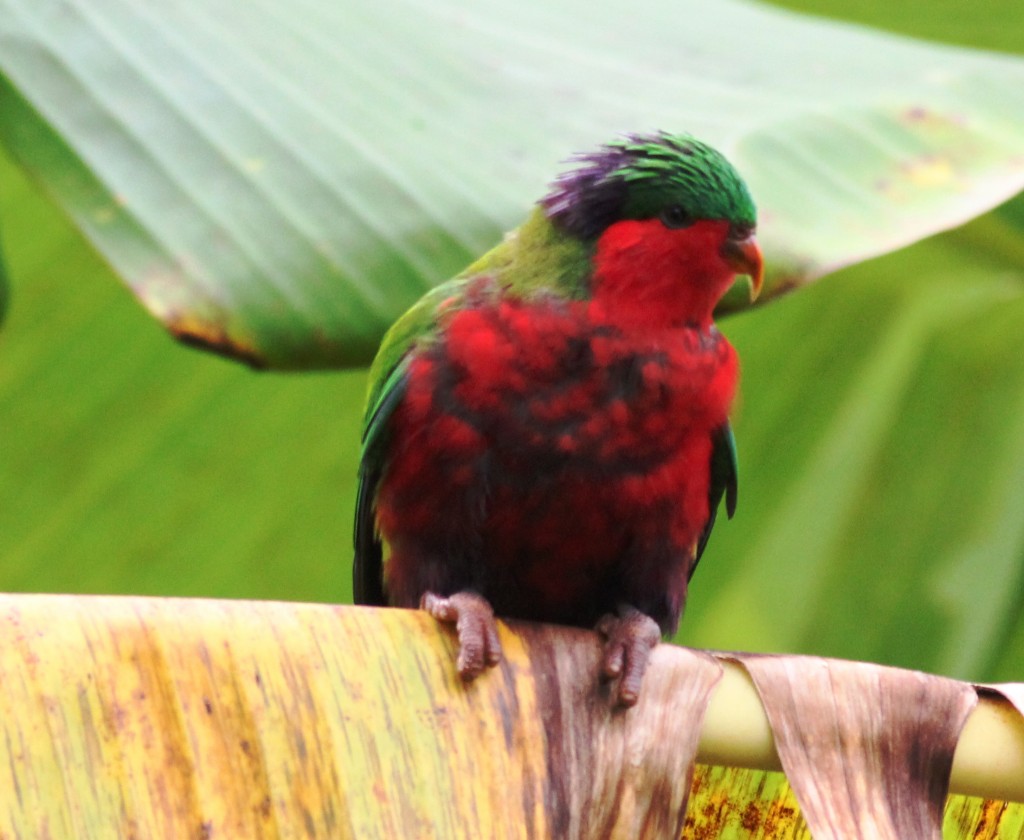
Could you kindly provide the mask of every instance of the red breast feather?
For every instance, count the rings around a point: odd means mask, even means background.
[[[637,330],[608,318],[607,300],[503,299],[496,294],[476,296],[475,304],[448,315],[436,340],[414,351],[406,394],[392,417],[389,453],[377,499],[378,524],[391,552],[384,575],[392,604],[413,607],[425,590],[446,594],[469,587],[489,599],[499,615],[587,626],[623,601],[654,617],[664,632],[674,631],[680,617],[696,541],[707,519],[711,432],[726,420],[737,376],[737,359],[730,344],[712,326],[649,325]]]

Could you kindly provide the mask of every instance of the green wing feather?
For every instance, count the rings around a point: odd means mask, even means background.
[[[353,590],[355,603],[384,606],[387,598],[383,588],[383,552],[375,521],[375,496],[386,458],[389,422],[405,391],[409,363],[416,348],[429,343],[437,333],[440,313],[456,310],[465,301],[467,286],[480,277],[493,277],[504,294],[526,297],[541,294],[577,298],[586,294],[592,251],[589,246],[556,230],[539,206],[522,226],[508,235],[503,242],[468,267],[457,277],[430,290],[387,331],[371,369],[363,429],[354,530]]]
[[[726,421],[713,432],[712,439],[713,444],[710,468],[709,503],[709,516],[698,542],[694,561],[689,573],[691,578],[704,551],[716,520],[718,508],[724,495],[727,515],[731,519],[735,512],[738,494],[738,469],[735,439],[730,423]]]
[[[383,551],[374,516],[376,490],[384,465],[389,421],[405,392],[411,352],[418,341],[427,339],[436,328],[437,310],[441,303],[452,296],[460,294],[463,283],[451,281],[432,290],[394,324],[385,336],[371,369],[366,412],[364,418],[354,528],[353,594],[355,603],[382,606],[387,603],[383,585]]]

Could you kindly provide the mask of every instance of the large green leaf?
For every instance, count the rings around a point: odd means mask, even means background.
[[[719,524],[693,586],[681,637],[706,646],[786,650],[884,661],[981,680],[1020,679],[1024,671],[1024,543],[1021,538],[1021,410],[1024,388],[1019,336],[1024,333],[1024,204],[1016,201],[970,226],[852,269],[775,305],[722,323],[744,356],[743,400],[738,414],[741,484],[738,517]],[[333,600],[345,598],[363,375],[282,377],[261,374],[177,348],[167,342],[75,235],[0,156],[0,217],[13,294],[8,320],[0,334],[0,590],[89,591]],[[1004,38],[1024,27],[1024,6],[976,5],[976,14]],[[927,4],[917,6],[918,19],[934,28]]]
[[[0,140],[39,178],[151,311],[186,339],[262,366],[320,366],[367,360],[383,328],[428,285],[451,274],[517,222],[566,154],[625,130],[688,129],[722,145],[739,161],[761,205],[771,290],[781,291],[841,265],[902,245],[992,206],[1024,185],[1024,61],[936,47],[807,20],[743,3],[652,0],[629,4],[464,3],[385,0],[365,8],[328,2],[177,3],[153,8],[127,0],[0,0]]]

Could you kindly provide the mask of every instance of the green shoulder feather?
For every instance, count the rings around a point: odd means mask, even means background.
[[[538,206],[522,226],[508,234],[503,241],[452,279],[430,290],[388,329],[371,367],[363,433],[365,443],[373,423],[387,421],[379,412],[379,404],[385,400],[389,389],[396,384],[393,375],[416,342],[429,341],[436,331],[441,310],[448,312],[460,307],[470,281],[483,277],[492,277],[505,294],[521,297],[543,294],[579,299],[586,295],[593,249],[578,240],[556,230]]]

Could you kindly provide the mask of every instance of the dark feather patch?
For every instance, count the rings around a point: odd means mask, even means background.
[[[555,182],[549,195],[542,202],[548,216],[568,232],[583,240],[593,239],[620,217],[628,195],[628,189],[624,180],[613,176],[629,162],[629,156],[620,149],[610,146],[596,152],[579,155],[574,160],[581,164],[579,168],[562,174]]]
[[[381,541],[374,522],[374,498],[380,477],[380,469],[365,472],[361,470],[360,474],[355,516],[354,539],[355,557],[353,567],[353,594],[355,603],[364,605],[383,606],[387,603],[383,585],[383,554]]]

